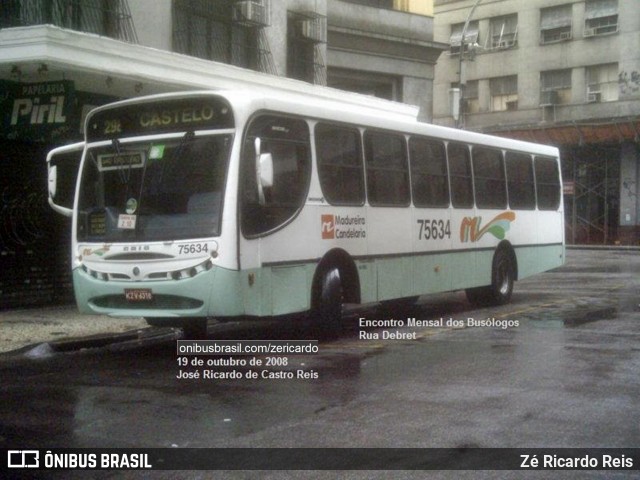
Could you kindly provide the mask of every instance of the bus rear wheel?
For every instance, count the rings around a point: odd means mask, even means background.
[[[314,328],[322,337],[337,337],[341,331],[342,323],[343,289],[339,268],[332,268],[323,273],[319,295],[316,304],[311,313]]]
[[[505,248],[501,248],[495,253],[492,265],[492,285],[468,289],[465,291],[467,298],[472,305],[479,306],[492,306],[503,305],[509,303],[513,290],[515,278],[515,266],[513,258],[509,251]]]

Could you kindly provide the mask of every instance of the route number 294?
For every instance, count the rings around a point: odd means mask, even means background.
[[[418,235],[418,240],[429,240],[444,239],[445,237],[450,238],[451,234],[450,220],[422,219],[416,221],[420,227]]]

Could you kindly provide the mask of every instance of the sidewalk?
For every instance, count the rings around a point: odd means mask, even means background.
[[[108,333],[119,333],[148,327],[146,321],[140,317],[122,318],[113,318],[101,315],[83,315],[79,313],[75,305],[68,305],[0,311],[0,354],[19,349],[28,345],[40,344],[70,338],[76,338]]]

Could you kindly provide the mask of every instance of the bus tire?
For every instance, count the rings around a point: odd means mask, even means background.
[[[492,268],[491,285],[483,287],[470,288],[465,291],[467,298],[472,305],[477,306],[494,306],[503,305],[509,303],[513,290],[514,283],[516,275],[516,267],[513,256],[507,248],[500,248],[495,253],[492,264]]]
[[[341,333],[342,322],[343,290],[340,271],[336,266],[325,271],[322,276],[320,292],[315,306],[312,311],[312,321],[314,325],[314,329],[323,337],[336,337]]]
[[[207,318],[188,318],[184,319],[182,323],[182,327],[184,335],[184,339],[191,340],[201,340],[207,338]]]
[[[181,326],[181,322],[179,318],[165,317],[145,317],[145,320],[149,326],[156,327],[177,327]]]

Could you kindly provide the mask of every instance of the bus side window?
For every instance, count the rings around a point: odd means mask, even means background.
[[[409,143],[413,200],[416,207],[448,207],[450,203],[448,179],[445,148],[442,142],[426,138],[411,137]]]
[[[485,208],[502,209],[507,207],[505,175],[502,158],[502,151],[480,147],[473,147],[472,151],[473,159],[473,166],[476,206],[479,208]]]
[[[507,151],[505,156],[506,166],[509,205],[511,209],[526,209],[531,210],[535,209],[536,204],[535,197],[535,190],[532,159],[530,155]]]
[[[457,208],[473,208],[473,190],[471,172],[469,149],[467,145],[451,143],[448,146],[448,160],[451,189],[451,195],[452,205]]]
[[[247,236],[254,236],[268,233],[288,223],[303,206],[309,186],[311,169],[309,129],[305,121],[272,115],[266,115],[255,118],[248,129],[243,146],[240,189],[241,215],[241,231]],[[259,203],[255,164],[255,138],[261,138],[261,153],[271,153],[273,161],[273,186],[264,189],[265,204]]]
[[[318,173],[323,194],[329,203],[335,205],[364,205],[365,194],[364,189],[364,176],[361,151],[360,133],[357,129],[325,124],[318,124],[315,129],[315,139],[318,167]]]
[[[537,201],[538,208],[541,210],[557,210],[560,204],[561,187],[557,160],[552,158],[536,156],[534,161]]]
[[[365,136],[365,149],[367,184],[367,191],[369,203],[374,206],[408,206],[410,202],[409,180],[405,139],[402,135],[371,131],[366,131]]]

